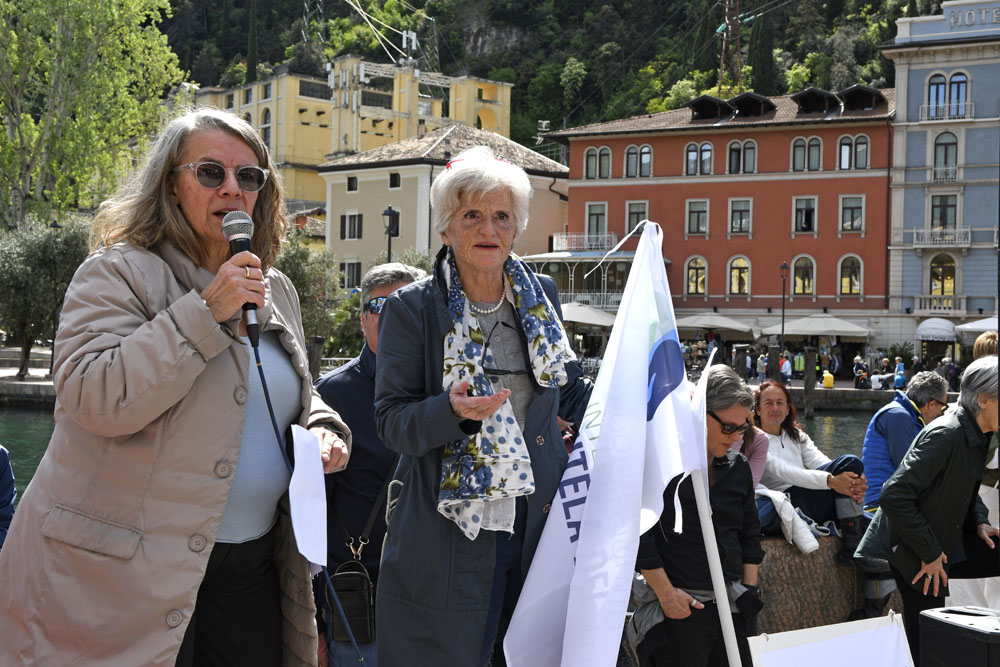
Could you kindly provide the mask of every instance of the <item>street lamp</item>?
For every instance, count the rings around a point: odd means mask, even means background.
[[[387,262],[391,262],[391,237],[399,235],[399,212],[393,209],[391,205],[382,213],[384,221],[385,232],[387,236]]]
[[[789,266],[786,262],[782,262],[779,270],[782,282],[781,324],[780,348],[780,353],[784,355],[785,349],[784,331],[785,321],[785,308],[786,286],[789,273]]]

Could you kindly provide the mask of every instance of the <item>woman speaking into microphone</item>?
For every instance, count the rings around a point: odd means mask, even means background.
[[[47,451],[17,510],[0,562],[0,664],[241,665],[314,665],[318,651],[309,565],[298,553],[291,530],[287,494],[289,478],[241,318],[243,304],[255,305],[261,332],[259,350],[278,427],[283,434],[292,423],[310,428],[318,437],[327,473],[347,464],[349,430],[314,392],[308,370],[298,299],[290,281],[273,267],[285,230],[282,191],[264,143],[250,125],[230,113],[197,108],[171,121],[154,141],[142,166],[125,187],[101,206],[93,226],[99,247],[79,268],[66,294],[55,346],[55,428]],[[249,250],[232,255],[222,228],[223,217],[236,210],[250,215],[254,224]]]

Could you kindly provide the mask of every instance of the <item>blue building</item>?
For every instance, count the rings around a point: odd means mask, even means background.
[[[998,265],[997,256],[1000,206],[1000,1],[957,0],[942,3],[942,14],[899,19],[896,39],[881,49],[895,63],[897,100],[892,149],[889,289],[892,337],[899,342],[913,339],[926,358],[947,353],[950,326],[997,314]]]

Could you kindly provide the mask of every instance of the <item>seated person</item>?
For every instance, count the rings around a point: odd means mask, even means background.
[[[787,493],[793,505],[819,524],[834,519],[843,537],[841,556],[848,563],[853,563],[853,554],[864,531],[861,524],[862,502],[866,488],[863,462],[855,455],[844,455],[832,461],[818,449],[796,421],[796,411],[787,389],[779,383],[769,381],[762,384],[755,395],[754,421],[769,437],[768,455],[761,484],[769,489]],[[777,513],[770,499],[761,497],[757,502],[764,534],[779,534],[780,528]]]
[[[860,356],[856,356],[854,359],[854,366],[853,370],[854,376],[854,389],[871,389],[871,382],[869,375],[868,368]]]
[[[751,426],[743,435],[742,439],[732,444],[730,448],[742,454],[747,459],[751,469],[753,485],[755,488],[760,482],[766,463],[769,441],[766,433],[757,427]]]
[[[8,450],[0,445],[0,549],[2,549],[14,512],[14,504],[16,500],[16,487]]]
[[[896,391],[893,400],[879,410],[871,419],[865,435],[862,453],[862,460],[869,482],[864,501],[866,511],[874,512],[877,507],[883,484],[898,467],[913,440],[922,428],[942,414],[947,404],[947,381],[936,373],[924,371],[916,374],[910,381],[905,392]]]
[[[646,629],[637,651],[642,665],[700,667],[725,667],[728,663],[691,477],[678,476],[669,483],[664,492],[664,509],[659,522],[641,536],[636,565],[655,594],[664,618]],[[756,633],[756,614],[762,606],[756,593],[759,564],[765,555],[760,545],[760,532],[754,500],[750,467],[745,458],[731,449],[750,428],[749,417],[753,399],[751,391],[731,368],[717,363],[707,369],[706,417],[709,494],[715,532],[724,576],[736,605],[725,600],[734,613],[733,618],[743,665],[751,665],[746,636]],[[683,524],[683,533],[672,532],[675,522],[674,495],[678,485]]]

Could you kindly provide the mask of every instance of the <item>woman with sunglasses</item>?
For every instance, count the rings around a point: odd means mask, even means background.
[[[642,665],[656,666],[725,667],[728,663],[691,477],[679,476],[668,484],[663,494],[664,510],[657,524],[641,536],[636,566],[655,594],[660,607],[652,615],[639,614],[651,621],[637,650]],[[751,665],[747,637],[756,634],[756,615],[762,606],[757,592],[758,570],[764,554],[760,544],[760,528],[755,504],[751,468],[745,457],[735,451],[745,434],[753,429],[749,420],[754,396],[735,371],[720,363],[707,369],[706,421],[709,491],[712,517],[724,577],[730,588],[730,598],[724,602],[732,610],[742,663]],[[679,500],[682,513],[682,533],[675,532],[675,494]]]
[[[761,483],[766,488],[787,494],[793,505],[818,524],[835,519],[843,538],[840,556],[847,563],[853,563],[853,555],[864,529],[861,524],[862,504],[867,487],[862,460],[854,455],[843,455],[832,461],[818,449],[796,420],[796,411],[787,388],[781,383],[766,380],[755,393],[754,422],[768,435],[769,443],[767,459]],[[772,501],[765,496],[757,499],[761,525],[765,534],[780,534],[780,523]]]
[[[527,223],[532,186],[525,172],[478,146],[460,154],[436,177],[431,192],[433,224],[444,244],[437,255],[433,276],[395,291],[387,300],[381,312],[375,386],[376,423],[385,446],[402,454],[394,485],[395,508],[389,518],[377,589],[376,628],[377,660],[380,665],[487,665],[520,591],[567,459],[556,416],[578,423],[589,394],[562,327],[557,296],[552,280],[535,275],[511,250]]]
[[[256,305],[260,327],[259,348],[278,427],[283,434],[292,423],[307,427],[317,436],[326,471],[346,465],[348,429],[315,393],[310,380],[297,296],[289,280],[273,267],[285,230],[282,193],[266,148],[254,128],[230,113],[198,108],[171,120],[153,143],[143,165],[120,192],[102,205],[93,224],[100,247],[80,266],[65,296],[55,347],[55,428],[48,449],[20,504],[0,564],[0,664],[245,665],[316,664],[317,636],[309,564],[297,551],[289,519],[288,474],[270,418],[240,315],[244,302]],[[250,249],[232,256],[221,228],[224,215],[235,210],[250,214],[255,222]]]

